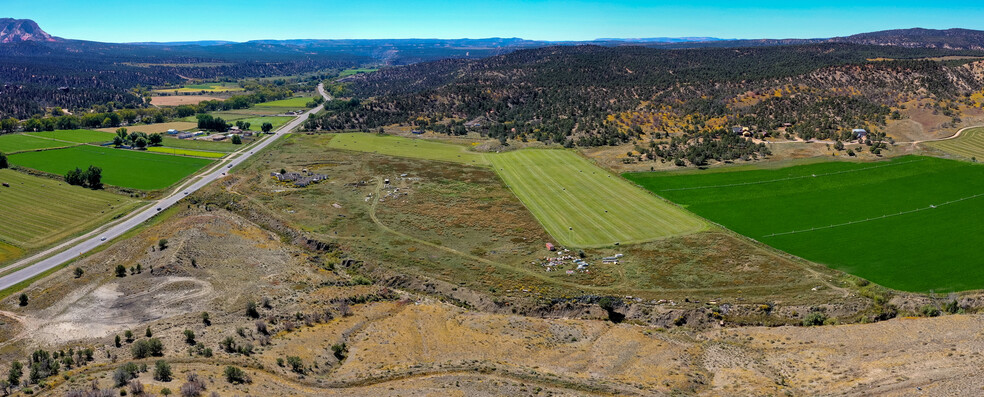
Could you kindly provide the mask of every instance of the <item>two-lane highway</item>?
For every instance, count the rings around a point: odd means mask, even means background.
[[[323,104],[302,114],[276,131],[273,136],[268,137],[251,146],[232,154],[204,174],[196,177],[168,196],[157,201],[144,209],[94,236],[72,245],[49,257],[0,278],[0,291],[34,277],[48,270],[68,262],[93,249],[123,234],[150,219],[159,212],[175,204],[188,195],[196,191],[212,182],[225,176],[230,169],[243,162],[298,126],[306,120],[309,115],[316,113],[322,109]],[[319,84],[318,91],[327,100],[332,99],[325,92],[323,86]]]

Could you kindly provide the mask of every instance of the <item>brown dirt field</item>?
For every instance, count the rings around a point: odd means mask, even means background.
[[[157,106],[177,106],[182,105],[197,104],[200,102],[210,100],[221,100],[225,98],[203,95],[170,95],[168,96],[155,96],[151,98],[151,104]]]
[[[166,122],[168,123],[163,123],[144,125],[135,125],[124,127],[130,132],[141,132],[149,134],[154,133],[163,133],[170,129],[175,129],[180,131],[193,129],[197,127],[197,123],[191,122]],[[103,128],[97,130],[108,132],[115,132],[118,128]]]

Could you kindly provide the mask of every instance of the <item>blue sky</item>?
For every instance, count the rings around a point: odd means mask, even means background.
[[[73,0],[0,0],[0,16],[33,19],[51,34],[67,38],[114,42],[203,40],[208,39],[232,40],[308,38],[448,38],[517,37],[546,40],[581,40],[616,37],[622,38],[704,36],[727,38],[806,38],[835,36],[886,29],[915,27],[938,28],[959,27],[984,30],[984,8],[979,1],[866,1],[819,0],[808,2],[786,1],[607,1],[510,0],[500,1],[369,1],[353,0],[233,1],[185,0],[144,1],[136,0],[87,1]]]

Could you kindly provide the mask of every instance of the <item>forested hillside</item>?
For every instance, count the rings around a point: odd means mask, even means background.
[[[0,45],[0,117],[26,118],[44,113],[45,108],[58,107],[71,111],[88,110],[95,105],[106,105],[112,108],[133,108],[145,106],[143,98],[135,88],[182,83],[189,78],[198,79],[239,78],[289,75],[356,66],[368,61],[368,58],[344,54],[300,54],[276,46],[260,44],[243,44],[235,46],[145,46],[74,41],[47,42],[26,41]]]
[[[919,58],[961,54],[977,54],[972,52],[845,44],[815,44],[796,46],[665,50],[641,47],[566,46],[526,50],[480,60],[446,60],[386,69],[349,79],[347,88],[358,100],[330,104],[326,112],[308,122],[308,128],[330,130],[374,128],[399,122],[450,134],[462,134],[471,128],[500,139],[516,138],[588,146],[626,142],[644,133],[681,134],[715,133],[735,125],[743,125],[760,134],[790,133],[805,138],[844,139],[852,128],[883,125],[892,107],[907,99],[930,98],[945,108],[948,100],[960,99],[982,88],[982,75],[969,60],[948,61],[914,60]]]

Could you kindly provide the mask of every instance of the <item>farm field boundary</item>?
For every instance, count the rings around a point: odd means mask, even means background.
[[[706,222],[682,209],[626,182],[569,150],[531,149],[505,153],[478,153],[469,151],[463,146],[425,140],[364,133],[343,133],[334,135],[327,145],[332,148],[359,151],[394,156],[453,162],[474,165],[492,165],[495,171],[533,215],[558,242],[567,246],[589,248],[650,241],[704,230],[707,226]]]

